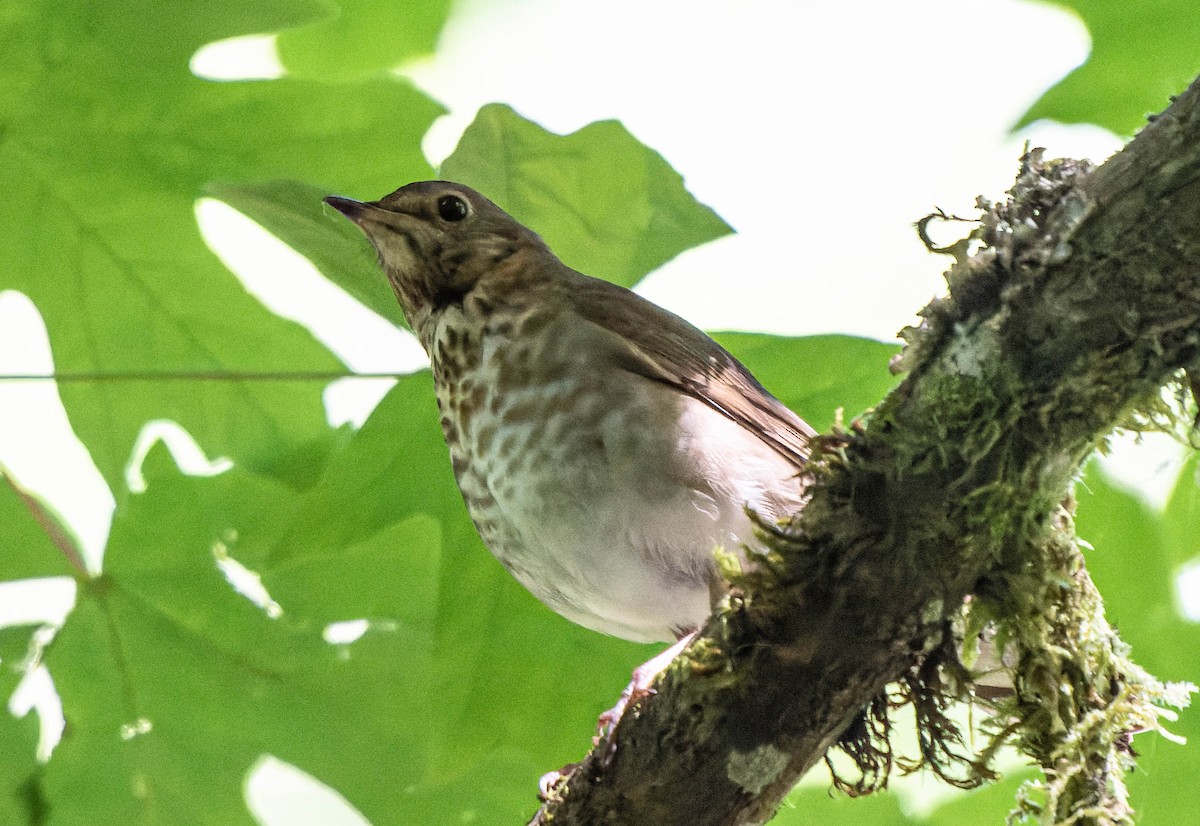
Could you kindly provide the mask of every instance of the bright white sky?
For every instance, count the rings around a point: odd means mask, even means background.
[[[1040,3],[996,0],[840,3],[775,0],[606,0],[462,0],[435,58],[410,68],[417,84],[451,109],[425,140],[434,163],[446,156],[480,104],[500,100],[554,131],[571,131],[597,119],[617,118],[682,173],[690,190],[737,228],[738,234],[684,254],[647,279],[639,291],[704,328],[760,330],[793,334],[846,332],[889,340],[938,292],[946,261],[925,253],[911,224],[936,206],[967,215],[978,193],[998,199],[1011,183],[1024,141],[1047,147],[1050,154],[1103,159],[1122,143],[1103,129],[1038,124],[1013,136],[1008,128],[1042,91],[1087,57],[1087,32],[1072,15]],[[210,242],[267,304],[306,323],[355,370],[410,370],[423,360],[418,347],[329,287],[309,267],[220,204],[201,204],[200,215]],[[22,482],[47,496],[97,554],[107,533],[112,501],[87,457],[72,437],[51,385],[0,383],[0,458]],[[0,372],[48,372],[52,365],[36,313],[22,296],[0,293]],[[270,38],[244,38],[198,55],[193,69],[209,76],[272,76],[279,73]],[[1153,492],[1171,484],[1178,461],[1144,450],[1128,452],[1126,478]],[[360,420],[384,389],[339,389],[327,394],[332,418]],[[39,603],[47,616],[66,609],[61,597]],[[316,823],[297,811],[272,823]],[[344,193],[374,199],[384,192]]]

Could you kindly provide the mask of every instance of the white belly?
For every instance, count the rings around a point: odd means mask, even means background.
[[[709,614],[715,570],[713,552],[718,546],[737,553],[754,539],[746,505],[768,518],[786,517],[800,508],[801,496],[795,468],[755,436],[706,405],[667,386],[605,364],[602,344],[548,338],[536,346],[517,336],[482,347],[478,384],[453,389],[461,397],[482,396],[452,450],[460,486],[479,532],[495,556],[545,605],[586,627],[635,641],[669,640],[702,624]],[[530,363],[546,367],[537,376],[522,372]],[[442,404],[449,405],[449,391],[439,387]],[[498,347],[505,347],[503,367],[497,360]]]
[[[487,540],[494,553],[533,594],[557,612],[586,627],[637,641],[669,640],[702,624],[709,614],[716,547],[740,553],[742,545],[755,543],[747,505],[768,518],[778,518],[799,510],[800,492],[793,467],[758,439],[701,402],[656,385],[661,400],[632,423],[614,413],[602,429],[604,450],[595,450],[595,441],[562,458],[552,474],[524,474],[519,462],[496,462],[487,484],[509,529]],[[664,428],[654,419],[676,406],[676,427]],[[550,437],[570,442],[570,425]],[[528,446],[534,449],[535,434],[530,432]]]

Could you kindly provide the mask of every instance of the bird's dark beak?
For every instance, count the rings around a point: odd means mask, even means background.
[[[323,202],[331,206],[353,221],[358,222],[365,210],[366,205],[362,202],[352,199],[334,195],[324,197]]]

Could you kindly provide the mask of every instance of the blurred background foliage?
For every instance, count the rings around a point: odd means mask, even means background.
[[[88,570],[77,536],[12,480],[0,489],[0,581],[69,576],[78,584],[75,605],[60,629],[18,621],[0,628],[0,697],[44,663],[60,696],[67,729],[47,762],[36,758],[37,717],[0,714],[0,823],[255,823],[243,796],[248,774],[268,753],[330,785],[370,824],[521,823],[533,812],[536,777],[583,755],[598,712],[612,704],[634,666],[655,651],[577,628],[537,604],[490,558],[471,528],[450,474],[427,374],[402,376],[361,427],[329,425],[321,393],[345,365],[305,327],[265,308],[210,251],[196,226],[193,205],[202,194],[231,204],[312,260],[328,277],[393,325],[404,321],[355,228],[322,213],[320,197],[330,192],[384,194],[404,182],[437,175],[422,151],[421,140],[444,107],[387,69],[435,49],[451,4],[348,0],[96,4],[87,0],[35,0],[0,11],[0,219],[0,289],[24,292],[45,320],[57,371],[93,377],[59,384],[61,404],[115,498],[116,511],[102,561]],[[534,228],[572,265],[630,286],[679,253],[731,231],[715,211],[695,200],[667,161],[613,120],[555,135],[499,103],[482,108],[439,173],[479,188]],[[1095,547],[1088,560],[1114,621],[1144,667],[1167,679],[1195,679],[1200,671],[1200,628],[1179,612],[1174,579],[1197,558],[1199,492],[1193,458],[1164,508],[1153,508],[1090,467],[1079,486],[1079,530]],[[1031,106],[1024,118],[1096,123],[1128,135],[1199,70],[1200,17],[1191,0],[1159,0],[1153,11],[1108,0],[1068,3],[1095,38],[1092,57]],[[724,333],[719,336],[782,400],[819,428],[863,412],[895,384],[886,365],[896,346],[854,337]],[[953,793],[924,778],[902,785],[906,791],[855,801],[829,793],[819,776],[794,793],[775,823],[936,824],[1002,822],[1023,771],[1016,768],[1003,783],[969,794]],[[1194,780],[1200,776],[1200,749],[1140,738],[1141,768],[1130,781],[1146,824],[1195,823]],[[273,30],[288,77],[266,82],[208,82],[191,75],[188,60],[206,42]],[[228,457],[234,468],[210,477],[185,475],[160,444],[140,462],[146,488],[131,486],[127,466],[139,433],[152,419],[178,422],[210,456]],[[1200,715],[1185,713],[1174,730],[1197,740]]]

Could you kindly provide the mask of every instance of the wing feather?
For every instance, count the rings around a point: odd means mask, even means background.
[[[579,279],[571,279],[563,294],[579,317],[615,334],[627,344],[625,368],[634,373],[667,385],[698,400],[752,432],[782,456],[801,468],[810,454],[809,444],[816,431],[769,393],[737,359],[707,335],[688,322],[621,287],[577,273]]]

